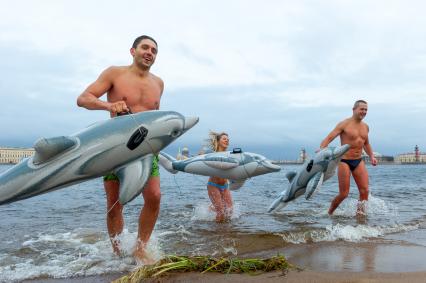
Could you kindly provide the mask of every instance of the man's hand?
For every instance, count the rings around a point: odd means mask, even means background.
[[[373,156],[371,159],[371,164],[374,166],[376,166],[378,163],[377,159]]]
[[[111,116],[115,116],[119,113],[125,112],[129,112],[129,109],[125,101],[121,100],[121,101],[114,102],[109,104],[108,111],[113,115]]]

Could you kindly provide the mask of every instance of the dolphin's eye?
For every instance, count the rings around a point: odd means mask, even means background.
[[[171,136],[174,138],[180,135],[181,133],[181,131],[177,129],[176,129],[171,132]]]

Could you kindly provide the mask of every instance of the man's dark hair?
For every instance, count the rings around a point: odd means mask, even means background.
[[[144,39],[148,39],[154,42],[157,46],[158,49],[158,45],[157,42],[151,37],[146,35],[142,35],[138,37],[134,40],[133,46],[132,44],[132,48],[136,48],[140,42]]]
[[[354,104],[353,109],[356,109],[359,105],[359,104],[363,103],[364,104],[369,104],[364,100],[357,100]]]

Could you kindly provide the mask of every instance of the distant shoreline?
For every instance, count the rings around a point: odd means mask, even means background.
[[[420,162],[406,163],[390,162],[386,161],[388,162],[379,162],[378,165],[426,165],[426,162]],[[293,161],[279,160],[277,161],[272,161],[273,164],[282,165],[301,165],[305,162]]]
[[[279,161],[273,160],[272,162],[273,164],[282,165],[302,165],[304,162],[285,160],[277,160]],[[426,162],[420,162],[406,163],[388,162],[379,162],[379,165],[426,165]],[[0,163],[0,165],[15,165],[19,163],[17,163]]]

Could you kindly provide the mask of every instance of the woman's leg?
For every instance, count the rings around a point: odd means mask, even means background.
[[[216,222],[220,223],[225,221],[225,208],[220,191],[219,189],[212,186],[207,186],[208,190],[208,194],[211,201],[216,212]]]

